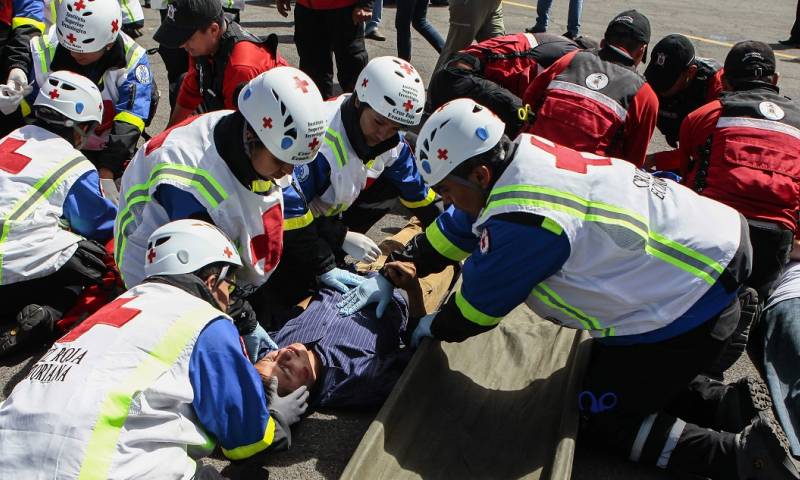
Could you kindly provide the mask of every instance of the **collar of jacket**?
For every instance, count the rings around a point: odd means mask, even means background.
[[[118,36],[116,40],[112,46],[98,61],[86,66],[81,65],[75,60],[67,49],[60,45],[57,46],[56,51],[50,66],[50,71],[67,70],[83,75],[99,85],[105,72],[110,69],[121,68],[126,68],[124,41],[122,36]]]
[[[603,48],[599,49],[597,53],[601,59],[615,63],[625,67],[634,68],[635,61],[628,53],[621,49],[607,43]]]
[[[265,195],[269,192],[270,188],[263,188],[255,189],[254,186],[262,185],[270,180],[262,178],[253,168],[250,157],[245,148],[243,137],[246,124],[244,117],[240,112],[236,111],[221,118],[215,127],[213,132],[215,145],[218,153],[223,159],[236,178],[244,188],[255,193]]]
[[[388,139],[372,147],[368,145],[362,131],[359,123],[359,119],[365,107],[362,103],[357,109],[355,103],[356,95],[352,94],[341,106],[341,117],[347,137],[357,156],[365,163],[388,151],[400,142],[400,137],[398,133]]]
[[[220,309],[220,307],[205,284],[196,276],[192,274],[179,274],[177,275],[157,275],[149,277],[143,281],[146,283],[161,283],[176,287],[198,298],[207,302],[214,308]]]

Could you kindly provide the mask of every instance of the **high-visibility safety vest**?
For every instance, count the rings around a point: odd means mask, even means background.
[[[686,177],[685,183],[704,195],[736,208],[747,218],[775,223],[792,232],[797,232],[800,212],[800,107],[793,101],[770,90],[765,88],[754,90],[726,92],[721,96],[722,111],[705,149],[711,149],[696,154],[693,168]]]
[[[118,32],[123,40],[125,54],[126,68],[111,68],[103,74],[99,87],[103,101],[103,123],[89,136],[85,150],[102,150],[106,145],[110,132],[110,126],[113,121],[122,121],[135,126],[141,131],[145,128],[145,120],[125,111],[116,113],[115,106],[119,98],[119,86],[124,83],[131,69],[135,67],[146,51],[124,32]],[[58,39],[56,33],[56,27],[52,26],[45,35],[32,38],[30,44],[35,80],[38,85],[43,85],[50,73],[50,67],[58,46]],[[29,116],[32,104],[27,99],[23,99],[21,106],[23,116]],[[142,71],[141,75],[151,76],[151,71]],[[137,75],[141,73],[137,70]]]
[[[363,190],[380,176],[386,167],[390,166],[400,157],[404,144],[402,140],[394,147],[366,163],[355,152],[347,136],[341,116],[341,105],[348,100],[351,94],[345,94],[324,103],[329,111],[331,120],[318,153],[324,156],[330,166],[330,186],[319,196],[311,200],[309,206],[314,216],[334,216],[348,209]],[[409,202],[401,198],[401,203],[410,208],[416,208],[415,202]],[[428,197],[423,202],[427,204],[431,202],[435,194],[431,189]]]
[[[237,275],[241,285],[259,286],[265,282],[277,265],[282,252],[283,240],[283,199],[281,189],[271,183],[263,195],[252,192],[241,185],[219,153],[214,142],[214,128],[222,117],[232,114],[229,109],[190,118],[155,137],[140,148],[123,175],[120,193],[119,213],[115,223],[115,259],[125,282],[129,288],[143,281],[147,241],[154,230],[171,221],[163,207],[154,200],[153,196],[160,185],[169,185],[189,193],[205,207],[213,222],[236,244],[244,265]]]
[[[189,376],[189,363],[194,346],[201,331],[208,323],[225,315],[206,302],[176,287],[155,283],[147,283],[130,290],[86,320],[54,344],[19,383],[5,402],[0,405],[0,443],[3,447],[0,463],[0,478],[119,479],[148,478],[192,478],[196,469],[195,462],[187,454],[187,446],[213,447],[213,440],[203,431],[191,405],[194,395]]]
[[[544,217],[543,227],[566,235],[570,243],[570,255],[560,271],[538,284],[529,295],[526,304],[539,315],[572,328],[588,330],[594,336],[631,335],[649,332],[667,326],[682,315],[724,275],[732,275],[726,269],[738,250],[745,220],[732,208],[704,197],[677,183],[652,176],[628,162],[574,151],[539,137],[523,134],[516,139],[517,148],[512,161],[490,192],[487,203],[473,228],[478,235],[483,224],[496,215],[515,212],[531,213]],[[455,299],[468,319],[470,310],[463,297]]]
[[[645,83],[644,78],[632,69],[604,60],[595,52],[580,51],[575,53],[567,68],[553,79],[547,88],[547,93],[541,106],[537,111],[532,133],[549,139],[561,145],[567,145],[577,150],[604,155],[617,154],[629,107],[637,93]]]
[[[31,125],[16,130],[0,141],[0,228],[0,286],[47,276],[55,272],[64,265],[75,252],[82,237],[70,232],[62,226],[63,206],[70,189],[81,176],[95,168],[79,151],[64,139],[42,128]]]

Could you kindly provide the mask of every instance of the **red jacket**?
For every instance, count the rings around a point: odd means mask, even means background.
[[[234,46],[225,69],[222,94],[225,109],[236,109],[236,99],[234,95],[238,86],[249,81],[264,72],[277,66],[284,66],[289,65],[279,53],[276,58],[263,44],[257,44],[247,41],[240,41]],[[190,57],[188,71],[181,85],[177,99],[177,104],[192,111],[196,109],[203,101],[198,82],[198,73],[195,67],[195,59]]]
[[[649,142],[655,128],[658,112],[658,99],[650,86],[633,70],[600,57],[609,52],[577,51],[568,53],[535,78],[524,94],[523,101],[537,115],[534,124],[527,129],[527,133],[532,133],[577,150],[625,159],[639,166],[643,166]],[[622,57],[622,53],[612,50],[611,55]],[[622,59],[629,62],[630,56]]]
[[[531,56],[518,56],[514,55],[533,49],[537,44],[533,34],[526,33],[517,33],[517,34],[495,37],[473,45],[461,51],[477,58],[483,67],[483,77],[507,89],[516,95],[521,97],[525,90],[538,73],[538,66],[536,60]],[[509,58],[500,58],[505,56]]]

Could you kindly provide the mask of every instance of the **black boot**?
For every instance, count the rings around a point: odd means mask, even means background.
[[[18,314],[16,319],[22,330],[29,332],[37,328],[40,328],[48,332],[52,332],[56,321],[61,318],[61,313],[49,306],[45,305],[30,304],[23,308]]]
[[[779,425],[762,412],[757,415],[741,434],[737,435],[737,447],[736,452],[738,476],[739,480],[800,480],[800,474],[791,459],[788,452],[788,442]]]
[[[750,424],[752,419],[762,412],[769,412],[772,408],[772,403],[767,386],[759,380],[746,376],[733,384],[727,385],[727,389],[720,400],[719,406],[715,416],[715,428],[729,432],[740,432]]]

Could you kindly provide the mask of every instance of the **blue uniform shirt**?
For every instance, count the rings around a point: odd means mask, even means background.
[[[103,243],[107,242],[113,235],[113,227],[118,208],[103,196],[100,190],[98,172],[93,170],[82,175],[70,189],[63,205],[63,216],[68,222],[72,230],[82,236]]]

